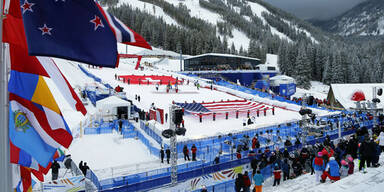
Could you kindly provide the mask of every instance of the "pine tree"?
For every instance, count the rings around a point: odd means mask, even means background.
[[[296,60],[296,65],[297,71],[296,69],[295,75],[297,82],[298,85],[306,89],[310,89],[311,71],[310,63],[307,57],[304,43],[300,43],[300,44],[297,57]]]

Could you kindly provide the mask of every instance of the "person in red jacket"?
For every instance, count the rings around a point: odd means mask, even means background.
[[[191,146],[192,156],[192,161],[196,161],[196,155],[197,149],[194,143],[192,147]]]
[[[241,153],[240,151],[237,151],[236,155],[237,159],[241,159],[242,158]]]
[[[250,179],[248,175],[248,173],[249,172],[245,171],[243,177],[244,182],[244,186],[243,191],[245,192],[249,192],[250,190],[251,183]]]
[[[276,186],[276,184],[278,185],[280,184],[281,174],[282,171],[281,170],[279,167],[279,166],[276,162],[275,167],[273,172],[274,176],[274,182],[273,186]]]
[[[255,135],[252,140],[252,147],[253,151],[255,148],[259,148],[260,146],[260,144],[256,135]]]

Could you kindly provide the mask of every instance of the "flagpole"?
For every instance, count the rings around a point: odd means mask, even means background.
[[[9,140],[8,129],[8,112],[9,108],[8,107],[9,103],[8,98],[8,63],[5,59],[5,53],[4,44],[2,41],[2,36],[3,30],[2,26],[4,17],[3,8],[3,2],[5,1],[0,1],[0,8],[1,12],[0,19],[0,44],[1,42],[0,51],[0,65],[1,63],[0,72],[0,112],[1,110],[0,117],[0,191],[8,192],[12,190],[12,176],[10,162]]]

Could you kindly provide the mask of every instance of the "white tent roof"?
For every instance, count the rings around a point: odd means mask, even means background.
[[[294,78],[284,75],[278,75],[276,76],[275,76],[271,78],[270,77],[270,82],[271,86],[279,86],[281,84],[287,84],[294,83],[296,82]]]
[[[366,101],[372,101],[373,97],[373,87],[379,87],[383,89],[384,89],[384,83],[378,83],[374,84],[331,84],[331,88],[334,94],[335,99],[346,109],[355,108],[356,106],[355,102],[351,100],[353,94],[357,91],[361,91],[365,94]],[[380,108],[384,107],[383,101],[384,103],[384,95],[378,97],[376,93],[375,93],[377,98],[378,98],[382,101],[376,105]]]
[[[123,106],[130,105],[130,102],[127,101],[120,98],[116,96],[112,96],[108,97],[104,99],[100,100],[96,102],[96,106],[105,105],[103,104],[112,105],[121,105]]]
[[[276,75],[278,76],[271,77],[270,80],[290,80],[295,81],[295,79],[291,77],[284,75]]]

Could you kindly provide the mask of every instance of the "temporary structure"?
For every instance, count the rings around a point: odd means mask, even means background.
[[[104,99],[100,100],[96,102],[96,106],[97,110],[101,112],[101,117],[102,115],[103,120],[109,120],[117,118],[121,119],[125,119],[130,117],[130,109],[131,105],[129,101],[124,100],[116,96],[111,96]]]

